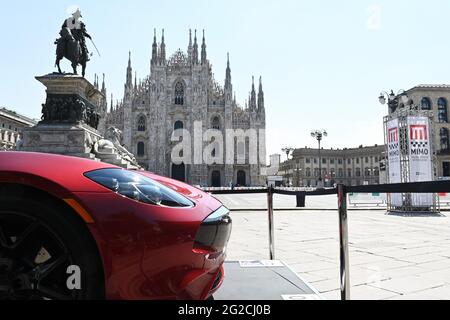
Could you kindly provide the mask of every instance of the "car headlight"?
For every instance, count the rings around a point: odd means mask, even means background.
[[[173,207],[193,207],[194,203],[170,188],[150,178],[136,172],[120,169],[110,168],[112,169],[101,169],[85,173],[85,176],[95,182],[121,195],[137,201],[149,204]]]

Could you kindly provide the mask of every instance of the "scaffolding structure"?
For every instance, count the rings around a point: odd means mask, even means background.
[[[429,110],[422,110],[418,106],[411,105],[401,108],[397,108],[397,110],[389,115],[384,117],[384,137],[386,149],[386,154],[389,155],[388,130],[388,122],[398,118],[398,127],[400,159],[400,183],[407,183],[411,182],[410,167],[410,161],[409,148],[410,144],[408,130],[408,117],[424,117],[428,118],[428,133],[432,166],[432,172],[433,180],[436,180],[436,156],[434,144],[435,133],[432,119],[435,113]],[[427,207],[413,205],[413,198],[411,193],[401,193],[402,205],[400,206],[393,204],[391,193],[387,195],[387,207],[388,213],[414,214],[421,213],[440,213],[439,200],[437,193],[433,193],[431,206]],[[389,161],[386,161],[386,169],[388,173],[390,172],[390,166]],[[387,174],[388,183],[399,183],[390,181],[391,177]]]

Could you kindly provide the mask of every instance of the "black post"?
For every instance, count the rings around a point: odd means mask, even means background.
[[[274,228],[273,203],[273,199],[274,189],[271,185],[267,190],[268,212],[269,232],[269,250],[270,260],[275,260],[275,254],[274,233]]]
[[[301,192],[296,195],[297,207],[300,208],[304,208],[305,206],[306,192]]]
[[[347,191],[345,185],[340,184],[337,186],[338,196],[339,219],[340,241],[340,280],[341,300],[350,300],[350,290],[349,267],[349,261],[348,238],[348,227],[347,204]]]
[[[321,148],[320,137],[318,137],[318,145],[319,149],[318,153],[319,157],[319,177],[320,187],[324,187],[321,185],[322,181],[322,167],[321,152]]]

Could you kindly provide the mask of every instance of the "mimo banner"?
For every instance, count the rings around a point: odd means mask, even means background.
[[[432,157],[430,128],[429,123],[429,119],[426,117],[415,117],[411,116],[407,118],[408,130],[409,162],[410,182],[415,182],[432,181],[433,177]],[[412,200],[411,205],[417,207],[429,207],[433,205],[433,194],[411,194]]]
[[[400,151],[399,124],[398,119],[393,119],[387,122],[387,135],[388,145],[389,183],[401,183],[401,172]],[[402,194],[391,194],[391,205],[399,207],[403,205]]]

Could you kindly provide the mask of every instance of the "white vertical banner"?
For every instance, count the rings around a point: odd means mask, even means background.
[[[400,152],[399,127],[398,119],[393,119],[387,122],[387,128],[388,150],[388,165],[389,183],[401,183],[401,175]],[[391,196],[391,206],[395,206],[398,207],[403,205],[402,194],[397,193],[393,193]]]
[[[409,162],[410,182],[414,182],[433,181],[433,170],[431,152],[431,142],[429,120],[427,117],[416,117],[410,116],[407,118],[408,130],[409,156]],[[417,207],[431,207],[433,203],[433,194],[412,194],[412,206]]]

